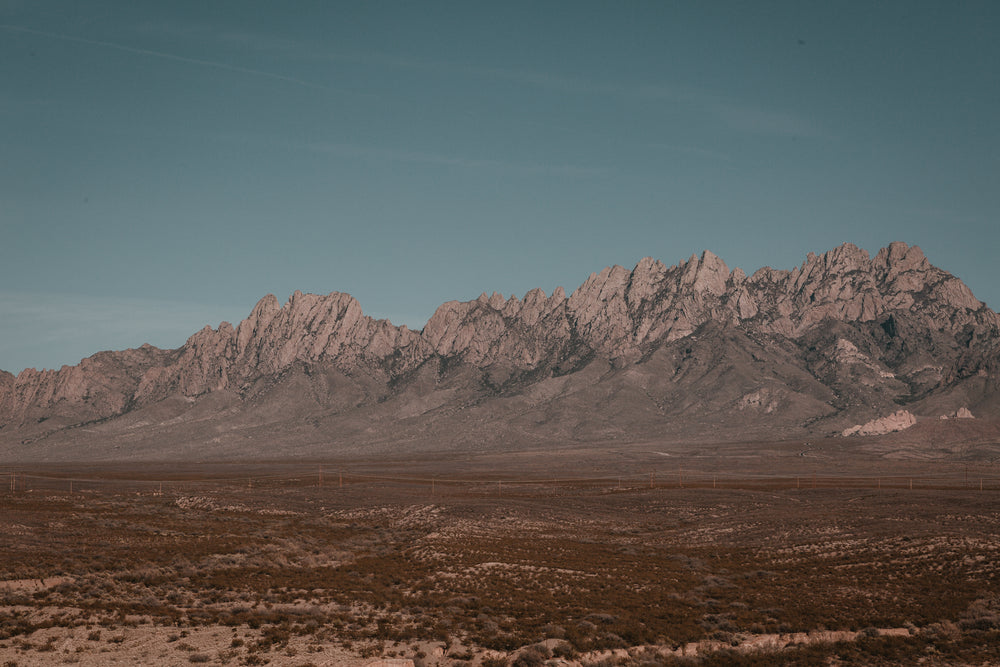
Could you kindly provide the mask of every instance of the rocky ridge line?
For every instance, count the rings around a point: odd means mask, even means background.
[[[762,268],[749,277],[739,268],[732,270],[709,250],[671,267],[647,257],[630,270],[615,265],[592,275],[568,297],[559,287],[549,297],[540,289],[531,290],[521,299],[495,294],[467,302],[450,301],[440,306],[420,332],[366,316],[353,296],[337,292],[324,296],[296,293],[282,306],[272,294],[263,298],[237,327],[224,322],[216,330],[206,326],[178,349],[164,351],[148,346],[122,352],[102,353],[56,371],[27,369],[16,377],[0,372],[0,424],[16,424],[58,413],[69,422],[104,418],[175,395],[192,397],[219,390],[245,391],[256,378],[278,374],[296,363],[330,365],[346,373],[364,373],[383,383],[402,376],[434,358],[449,358],[480,368],[502,367],[524,370],[546,368],[563,373],[597,355],[620,366],[635,362],[654,347],[688,337],[709,322],[737,328],[755,336],[778,336],[794,340],[813,334],[826,322],[879,323],[887,331],[904,318],[908,327],[968,338],[968,349],[997,340],[1000,318],[976,298],[959,279],[931,265],[918,247],[895,242],[873,256],[849,243],[821,255],[810,254],[802,265],[790,271]],[[950,373],[983,373],[995,359],[969,354],[957,372],[941,367],[934,381],[948,382]]]

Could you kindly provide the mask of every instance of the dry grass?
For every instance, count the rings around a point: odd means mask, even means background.
[[[1000,661],[1000,516],[994,495],[960,489],[935,490],[614,488],[568,482],[508,489],[500,498],[486,484],[437,485],[433,499],[422,486],[357,481],[321,487],[295,479],[249,483],[189,478],[161,494],[105,484],[99,492],[0,491],[0,659],[25,664],[98,661],[109,652],[145,650],[159,664],[361,664],[377,657],[406,657],[423,664],[541,665],[552,659],[591,665],[907,664],[926,658],[932,665]]]

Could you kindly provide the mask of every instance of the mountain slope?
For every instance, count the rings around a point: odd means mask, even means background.
[[[101,353],[58,371],[0,373],[0,458],[169,457],[190,446],[199,456],[254,457],[265,451],[314,454],[424,447],[530,446],[564,441],[773,437],[832,432],[903,407],[928,417],[968,407],[982,415],[996,414],[1000,403],[1000,319],[957,278],[931,265],[918,248],[895,242],[872,257],[850,243],[807,260],[791,272],[763,268],[748,277],[708,251],[670,268],[648,257],[630,271],[615,265],[591,276],[567,298],[561,287],[550,296],[538,289],[507,299],[498,294],[441,305],[420,333],[365,316],[357,301],[342,292],[323,296],[295,293],[284,306],[268,294],[241,324],[198,331],[178,350],[142,349]]]

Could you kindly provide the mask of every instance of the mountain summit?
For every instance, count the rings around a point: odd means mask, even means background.
[[[792,271],[763,268],[748,276],[708,251],[671,267],[647,257],[630,270],[616,265],[593,274],[568,297],[559,287],[550,296],[535,288],[521,298],[482,294],[476,301],[443,303],[419,332],[368,317],[353,296],[337,292],[324,296],[296,292],[283,306],[272,294],[263,298],[242,323],[197,331],[179,350],[162,350],[149,346],[118,352],[103,352],[56,371],[0,372],[0,459],[73,459],[270,456],[499,446],[526,447],[577,441],[777,438],[832,434],[900,410],[927,417],[969,409],[976,415],[996,414],[1000,402],[1000,317],[978,300],[959,279],[931,265],[918,247],[895,242],[873,256],[849,243],[808,259]]]

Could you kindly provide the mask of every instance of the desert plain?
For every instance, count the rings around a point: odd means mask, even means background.
[[[936,450],[891,436],[660,447],[654,442],[502,452],[289,461],[18,465],[0,469],[0,664],[313,665],[523,665],[998,664],[1000,655],[1000,448],[988,443]]]

